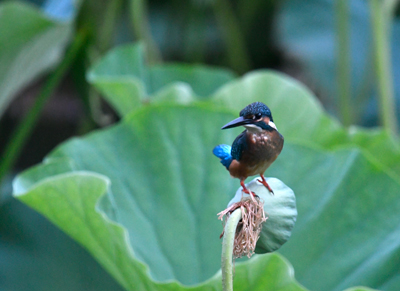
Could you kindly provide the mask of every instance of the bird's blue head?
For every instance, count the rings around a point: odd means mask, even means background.
[[[263,117],[269,117],[270,120],[273,121],[272,117],[271,112],[268,106],[261,102],[255,102],[250,104],[240,111],[240,116],[245,118],[254,119],[254,117],[257,119]]]
[[[240,111],[240,117],[230,122],[221,128],[224,129],[231,128],[239,126],[245,126],[248,130],[252,131],[273,130],[277,130],[277,129],[273,121],[272,115],[270,109],[264,103],[260,102],[255,102],[250,104]]]

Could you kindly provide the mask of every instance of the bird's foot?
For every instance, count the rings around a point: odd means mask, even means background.
[[[254,198],[259,198],[259,196],[252,192],[248,189],[247,188],[244,184],[244,181],[241,181],[242,191],[247,194],[250,195],[251,199],[254,200],[256,199]]]
[[[252,192],[246,188],[245,187],[242,191],[245,193],[250,195],[252,199],[255,198],[259,198],[259,196],[253,192]]]
[[[257,181],[263,184],[269,191],[269,193],[270,191],[273,196],[274,194],[274,193],[270,186],[269,185],[266,181],[264,176],[262,175],[260,175],[261,179],[261,180],[258,179]]]

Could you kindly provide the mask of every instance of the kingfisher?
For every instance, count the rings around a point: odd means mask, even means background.
[[[232,177],[239,178],[244,193],[255,196],[256,195],[247,189],[244,182],[247,177],[256,175],[260,175],[261,180],[257,180],[261,183],[273,194],[273,191],[265,179],[264,174],[266,170],[277,158],[283,148],[284,140],[273,121],[272,115],[270,109],[263,102],[255,102],[250,104],[240,111],[240,116],[223,126],[221,129],[226,129],[240,126],[244,126],[245,130],[239,135],[236,138],[231,146],[223,144],[216,146],[213,150],[214,155],[221,159],[221,163],[226,167]]]

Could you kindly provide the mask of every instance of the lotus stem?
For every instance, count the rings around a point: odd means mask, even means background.
[[[393,13],[390,9],[393,9],[395,1],[391,1],[369,0],[370,6],[372,28],[372,32],[374,43],[374,51],[375,67],[378,89],[378,96],[380,108],[380,117],[382,125],[385,129],[393,134],[397,134],[397,121],[395,109],[396,108],[395,104],[393,83],[392,70],[390,58],[391,53],[390,46],[390,29]]]
[[[349,5],[348,0],[336,0],[336,7],[337,47],[336,51],[337,63],[337,78],[339,106],[339,111],[341,114],[341,120],[346,127],[350,126],[354,121],[351,100],[351,78],[350,45],[350,32],[349,25],[350,27],[349,14]]]
[[[238,208],[232,212],[228,218],[225,226],[224,231],[222,247],[221,267],[222,273],[222,285],[224,291],[233,291],[233,251],[236,231],[238,224],[242,217],[242,213],[241,208]]]

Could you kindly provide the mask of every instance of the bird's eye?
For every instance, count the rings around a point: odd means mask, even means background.
[[[255,119],[259,119],[263,116],[261,115],[263,114],[259,113],[255,115]]]

